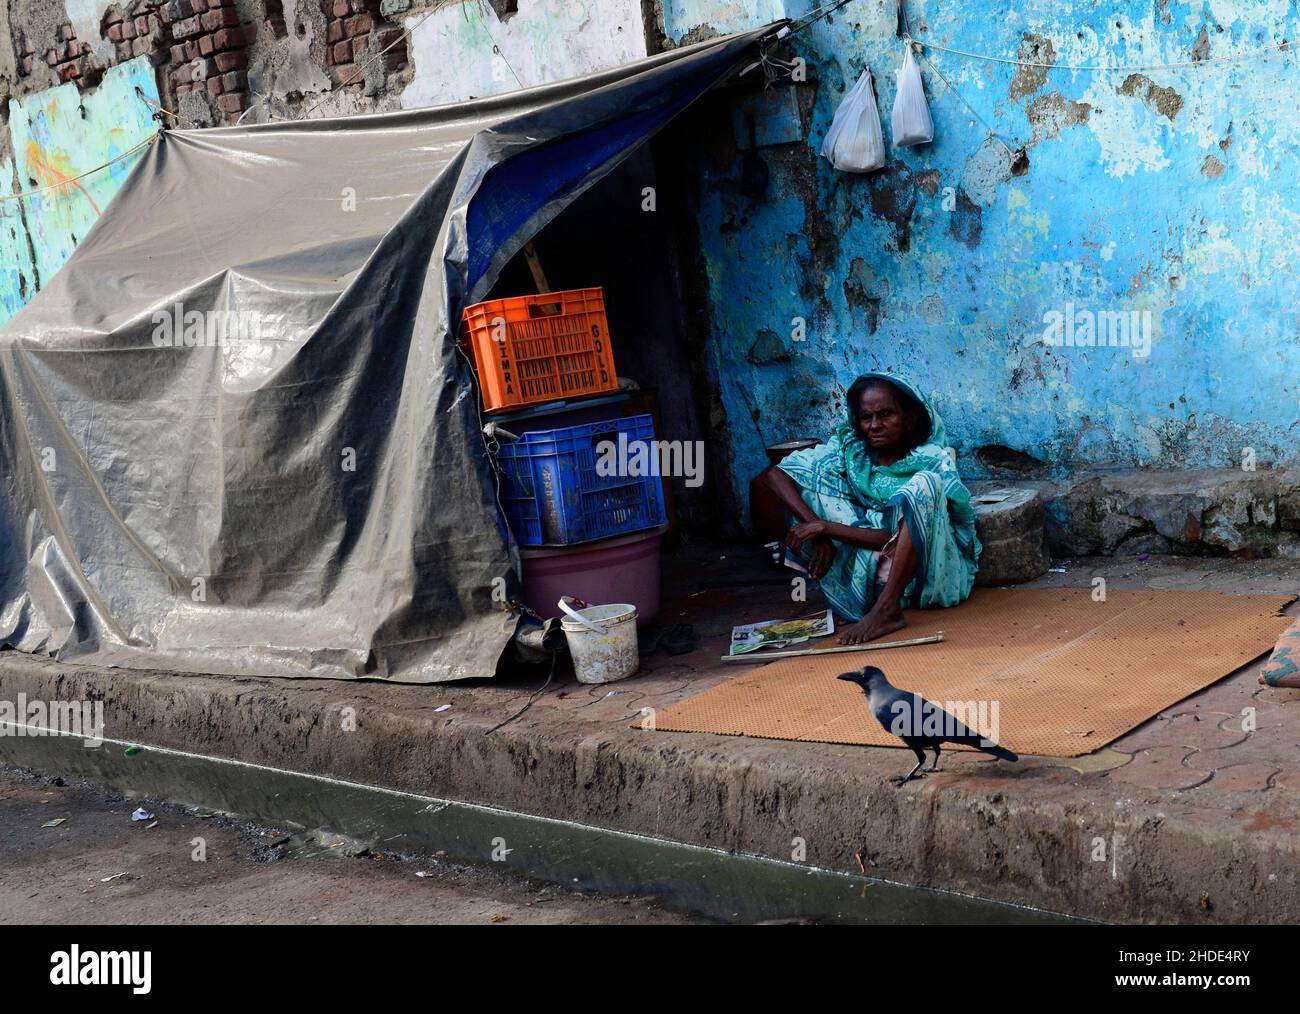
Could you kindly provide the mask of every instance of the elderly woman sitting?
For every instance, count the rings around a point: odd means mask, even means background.
[[[940,417],[916,389],[896,376],[872,372],[857,379],[846,394],[848,417],[826,444],[794,452],[765,473],[765,480],[796,522],[787,534],[786,545],[800,557],[837,615],[856,622],[840,629],[840,644],[864,643],[904,627],[903,608],[951,606],[970,596],[980,553],[970,493],[960,480]]]

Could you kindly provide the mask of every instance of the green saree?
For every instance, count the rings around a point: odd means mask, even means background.
[[[968,597],[973,587],[980,551],[970,493],[960,479],[941,418],[927,399],[909,383],[888,373],[870,373],[912,394],[928,412],[932,429],[928,440],[893,465],[879,466],[872,461],[866,444],[849,422],[842,423],[827,443],[789,454],[778,466],[798,484],[803,500],[819,518],[853,527],[884,529],[894,534],[905,517],[918,560],[917,571],[903,592],[903,608],[952,606]],[[836,542],[836,557],[819,585],[834,611],[845,619],[858,620],[868,612],[877,598],[881,552]],[[806,563],[808,546],[801,555]]]

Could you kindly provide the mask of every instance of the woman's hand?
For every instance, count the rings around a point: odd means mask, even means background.
[[[786,536],[786,545],[791,549],[797,551],[806,543],[820,539],[828,539],[829,527],[826,522],[820,519],[815,519],[810,521],[798,524],[790,528]]]
[[[787,532],[786,545],[791,549],[797,551],[806,546],[809,552],[808,571],[810,578],[819,581],[828,571],[834,560],[836,553],[835,545],[829,535],[830,527],[824,520],[815,519],[794,526]]]
[[[828,571],[834,561],[836,553],[835,545],[829,537],[821,537],[812,541],[810,559],[808,565],[808,573],[813,580],[820,581]]]

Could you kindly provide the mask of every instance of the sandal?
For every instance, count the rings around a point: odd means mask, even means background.
[[[671,655],[680,655],[694,651],[697,647],[697,641],[693,625],[684,623],[676,625],[662,635],[661,642],[666,651]]]

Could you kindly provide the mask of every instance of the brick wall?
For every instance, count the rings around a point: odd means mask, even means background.
[[[332,81],[337,85],[360,85],[363,76],[359,62],[366,52],[383,54],[386,72],[402,70],[408,59],[406,41],[402,29],[395,25],[381,26],[380,0],[321,0],[320,6],[327,19],[326,56]]]
[[[34,74],[38,57],[55,72],[58,82],[75,82],[84,87],[92,87],[98,84],[108,66],[140,56],[148,56],[156,67],[166,55],[159,42],[163,26],[156,1],[151,3],[137,4],[129,13],[114,7],[105,13],[100,34],[94,38],[80,38],[72,24],[66,21],[59,25],[40,53],[36,42],[26,29],[20,28],[14,32],[15,49],[20,55],[18,74],[20,78],[29,78]],[[104,38],[114,43],[106,56],[95,49]]]
[[[248,106],[248,57],[246,51],[248,35],[232,0],[170,0],[160,8],[161,21],[170,28],[170,85],[178,97],[200,88],[214,99],[219,111],[228,119],[237,118]]]
[[[390,21],[381,8],[385,6],[399,19],[402,8],[376,0],[190,0],[140,0],[107,7],[93,35],[67,21],[60,0],[44,0],[43,9],[11,11],[12,44],[16,61],[12,93],[19,94],[73,81],[81,88],[95,88],[108,67],[145,55],[157,70],[159,91],[170,108],[192,92],[205,95],[214,123],[235,123],[253,102],[250,76],[263,69],[270,80],[292,44],[291,34],[314,43],[309,52],[324,55],[314,60],[322,74],[319,90],[344,87],[360,94],[366,78],[361,62],[369,54],[381,54],[384,77],[405,71],[410,56],[400,22]],[[375,87],[373,66],[366,95],[371,100],[387,91],[387,80]],[[321,18],[307,17],[299,7],[309,3],[318,7]],[[52,70],[53,78],[40,72],[40,62]],[[291,27],[285,18],[299,18]],[[323,33],[321,41],[307,34]]]

